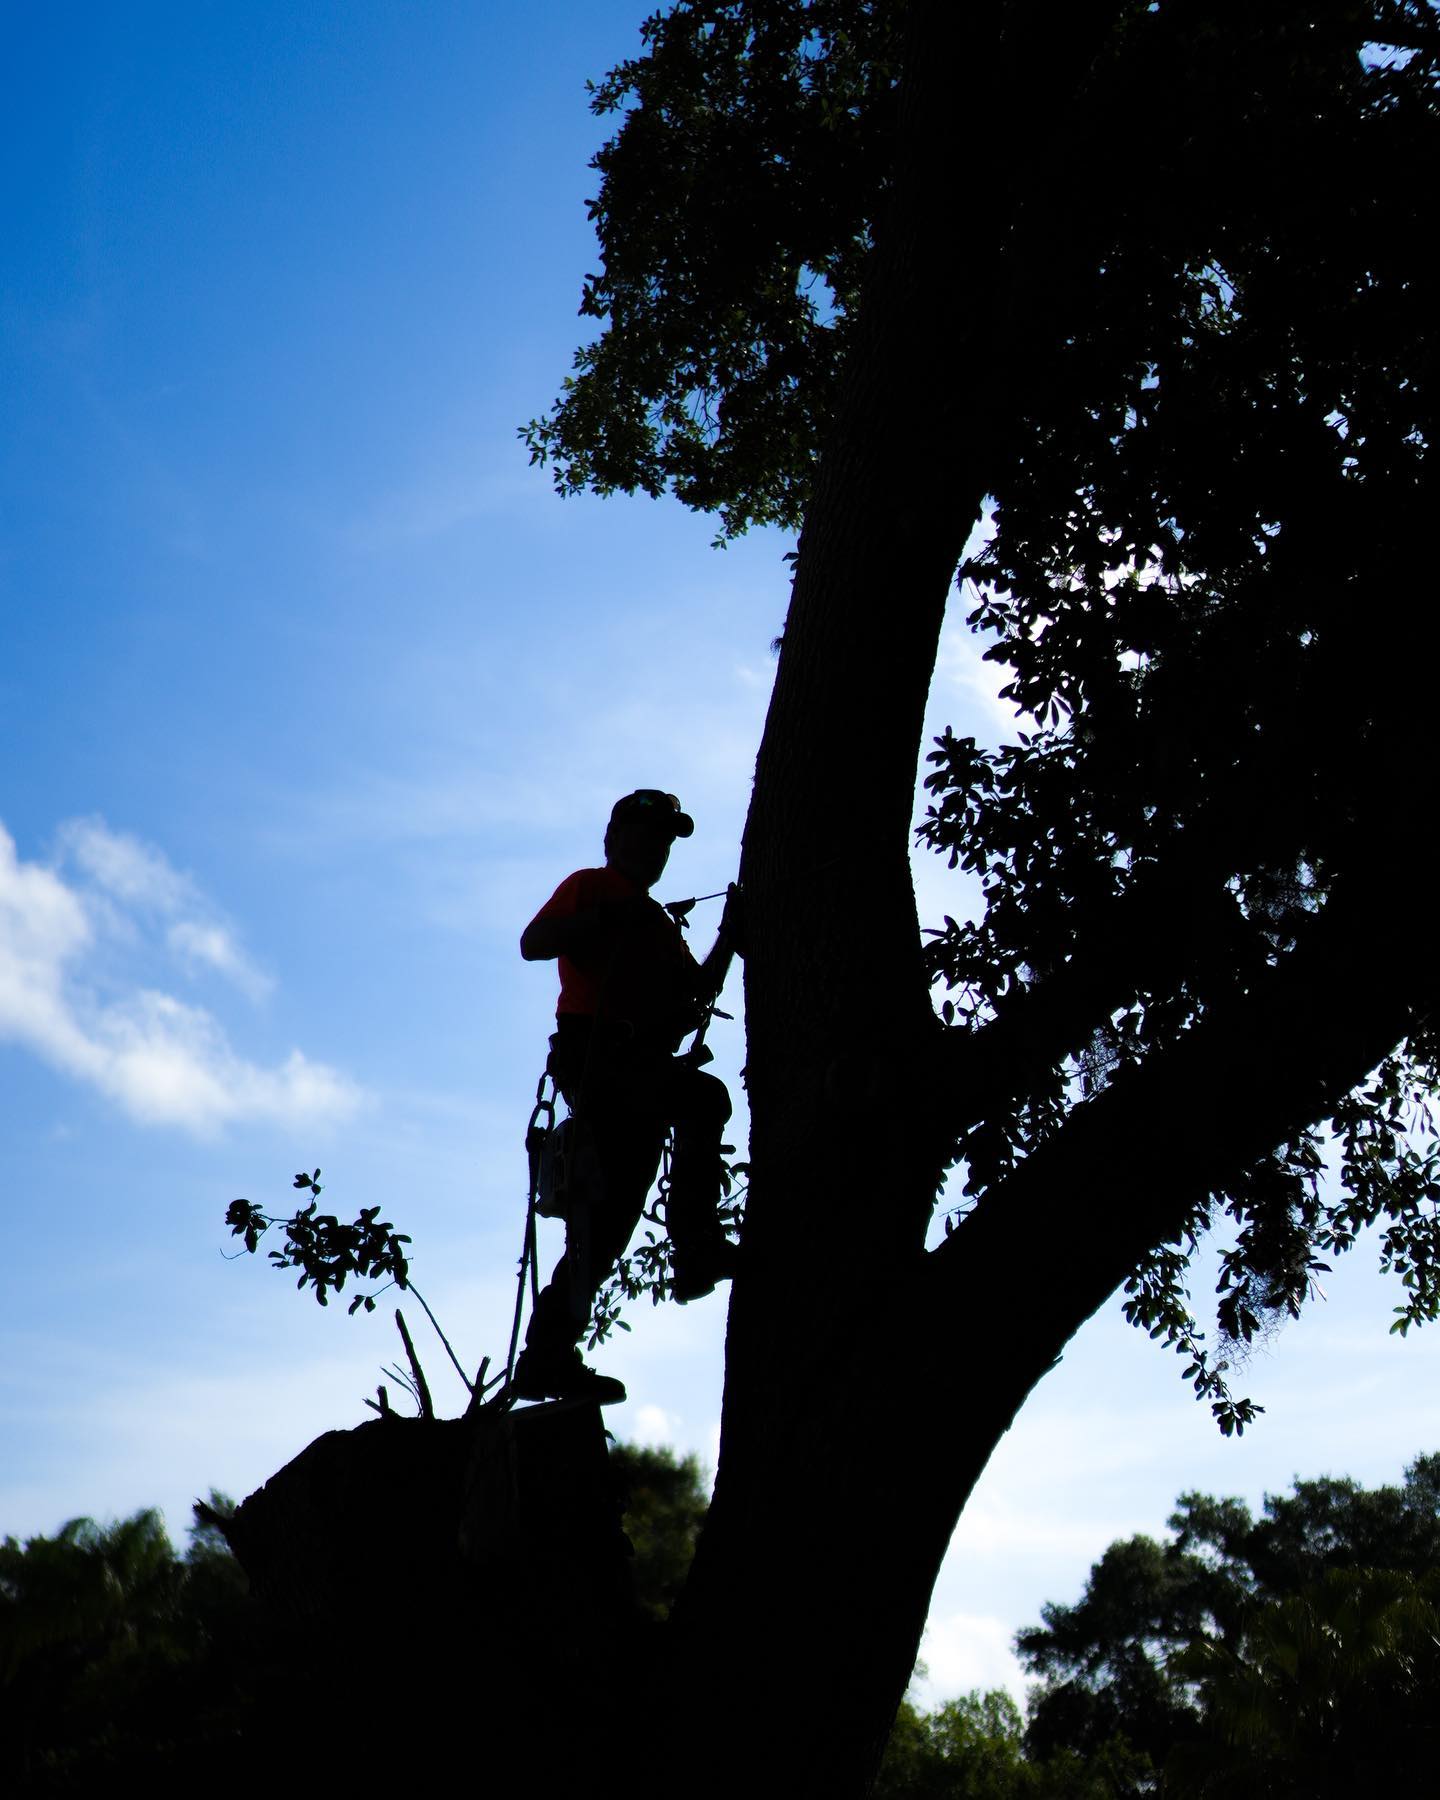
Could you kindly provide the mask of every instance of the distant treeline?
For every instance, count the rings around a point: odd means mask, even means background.
[[[305,1669],[292,1666],[288,1642],[271,1629],[219,1527],[197,1511],[183,1554],[177,1551],[155,1509],[106,1525],[87,1517],[73,1518],[52,1535],[0,1542],[0,1795],[90,1794],[127,1775],[167,1793],[189,1783],[213,1795],[217,1780],[263,1763],[266,1745],[284,1742],[312,1684]],[[708,1500],[698,1463],[664,1450],[615,1445],[609,1456],[635,1556],[631,1565],[637,1606],[662,1619],[688,1568]],[[359,1743],[372,1720],[357,1718],[341,1724],[316,1716],[316,1728],[336,1732],[337,1742]],[[222,1519],[234,1509],[228,1496],[211,1491],[207,1510]],[[375,1670],[377,1696],[401,1679],[395,1670]]]
[[[1024,1715],[1006,1692],[975,1693],[928,1711],[902,1707],[876,1791],[887,1800],[1111,1800],[1140,1795],[1293,1797],[1424,1790],[1440,1747],[1433,1696],[1440,1691],[1440,1454],[1419,1458],[1399,1485],[1367,1489],[1345,1478],[1297,1481],[1290,1495],[1268,1498],[1258,1519],[1239,1501],[1183,1494],[1162,1543],[1143,1536],[1116,1541],[1095,1565],[1079,1601],[1043,1607],[1043,1623],[1018,1634],[1017,1650],[1034,1678]],[[305,1673],[289,1668],[216,1524],[196,1520],[183,1554],[173,1546],[156,1511],[107,1525],[75,1518],[51,1536],[0,1544],[0,1791],[13,1795],[91,1792],[119,1777],[188,1779],[213,1787],[227,1750],[253,1743]],[[611,1459],[625,1492],[638,1604],[661,1619],[684,1577],[706,1507],[698,1464],[663,1451],[617,1445]],[[209,1507],[223,1518],[231,1502],[212,1492]]]
[[[1195,1493],[1181,1495],[1164,1543],[1142,1535],[1114,1542],[1094,1566],[1079,1602],[1044,1606],[1043,1624],[1018,1633],[1016,1649],[1033,1677],[1025,1717],[1004,1691],[970,1695],[927,1714],[903,1707],[876,1792],[890,1800],[1109,1800],[1152,1794],[1274,1800],[1424,1791],[1433,1781],[1440,1734],[1440,1455],[1416,1460],[1400,1485],[1367,1489],[1348,1479],[1299,1480],[1287,1496],[1267,1498],[1258,1521],[1243,1503]]]

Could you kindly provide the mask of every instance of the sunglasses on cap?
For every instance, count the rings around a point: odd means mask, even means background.
[[[616,802],[611,815],[612,825],[625,819],[650,825],[673,838],[689,838],[694,832],[694,820],[681,810],[677,796],[658,790],[646,789],[635,791]]]

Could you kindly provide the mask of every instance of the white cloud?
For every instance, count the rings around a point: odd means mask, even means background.
[[[188,918],[173,922],[167,932],[167,943],[186,968],[207,967],[222,975],[253,999],[260,999],[273,988],[273,982],[253,966],[236,944],[232,933],[224,926]]]
[[[129,834],[113,831],[102,819],[94,817],[64,822],[56,833],[62,861],[74,865],[89,884],[89,892],[81,896],[93,919],[112,932],[128,936],[136,916],[167,920],[166,943],[187,975],[205,969],[221,975],[254,1001],[264,997],[274,984],[250,962],[236,940],[233,930],[219,919],[192,878],[173,867],[161,851]]]
[[[647,1444],[668,1445],[674,1441],[678,1421],[662,1408],[655,1405],[641,1405],[633,1414],[633,1432],[635,1441]]]
[[[920,1649],[927,1674],[914,1684],[922,1707],[933,1707],[943,1698],[966,1693],[974,1689],[1006,1688],[1019,1701],[1023,1701],[1026,1677],[1011,1647],[1012,1629],[997,1617],[957,1612],[940,1616],[930,1615]]]
[[[930,710],[945,712],[957,699],[980,716],[955,721],[963,735],[967,723],[981,742],[1013,741],[1019,714],[1014,704],[1000,697],[1000,690],[1011,680],[1011,671],[1004,665],[984,660],[983,643],[967,626],[946,624],[939,643]]]
[[[63,851],[104,893],[124,905],[171,915],[193,906],[196,898],[194,884],[170,865],[163,854],[130,835],[113,832],[97,817],[64,822],[56,835]]]
[[[68,885],[56,870],[20,860],[13,840],[0,825],[0,1040],[15,1043],[66,1075],[96,1089],[141,1123],[178,1126],[204,1136],[241,1119],[291,1124],[347,1116],[358,1105],[359,1093],[343,1076],[293,1050],[277,1068],[262,1068],[237,1054],[213,1015],[141,982],[101,993],[87,964],[99,936],[84,891]],[[156,853],[90,820],[61,833],[75,860],[103,889],[108,901],[140,910],[173,911],[194,889]],[[213,940],[193,921],[192,955],[224,958],[228,941],[221,927]]]
[[[86,1058],[78,1068],[141,1122],[185,1125],[206,1131],[241,1119],[267,1119],[288,1125],[352,1112],[356,1096],[344,1078],[293,1049],[278,1069],[265,1070],[235,1055],[212,1016],[162,993],[143,991],[124,1003],[109,1007],[95,1019]]]
[[[42,967],[64,960],[86,946],[92,937],[92,930],[83,905],[54,872],[38,865],[19,863],[13,841],[0,825],[0,954]]]
[[[38,1417],[73,1434],[73,1450],[63,1470],[44,1457],[0,1469],[0,1515],[19,1537],[50,1531],[80,1510],[122,1517],[141,1507],[160,1506],[173,1540],[183,1541],[192,1499],[213,1485],[241,1499],[323,1432],[366,1419],[360,1396],[374,1392],[378,1346],[387,1359],[393,1352],[378,1330],[366,1334],[357,1320],[343,1345],[323,1350],[303,1316],[273,1323],[270,1338],[210,1342],[157,1368],[124,1346],[109,1345],[97,1363],[95,1346],[62,1337],[23,1343],[30,1359],[19,1366],[44,1373],[13,1394],[0,1380],[0,1422],[23,1443]]]
[[[1059,1557],[1082,1558],[1093,1551],[1097,1527],[1094,1519],[1069,1515],[1061,1500],[1051,1501],[1043,1496],[1035,1503],[1027,1504],[1027,1493],[1008,1493],[992,1497],[982,1491],[966,1506],[951,1542],[954,1551],[975,1561],[1004,1557],[1013,1562],[1052,1559]]]

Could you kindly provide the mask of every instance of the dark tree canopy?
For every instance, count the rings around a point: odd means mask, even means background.
[[[953,1121],[961,1217],[1109,1088],[1141,1098],[1209,1020],[1217,1035],[1299,950],[1321,963],[1332,932],[1381,933],[1430,759],[1424,677],[1434,646],[1426,477],[1434,434],[1440,295],[1432,254],[1437,118],[1440,25],[1423,0],[1344,0],[1260,8],[1202,0],[1077,7],[1042,33],[1024,4],[992,7],[969,38],[987,81],[1013,100],[1013,139],[976,162],[990,180],[972,188],[965,164],[927,169],[929,229],[968,240],[937,271],[915,331],[954,350],[926,372],[927,438],[892,450],[939,468],[982,451],[993,533],[963,573],[975,586],[972,616],[1031,727],[998,753],[946,734],[933,754],[923,840],[984,883],[982,917],[940,928],[928,950],[965,1096]],[[646,24],[647,55],[621,65],[595,90],[595,109],[624,116],[596,163],[602,271],[588,280],[582,311],[606,322],[552,413],[529,432],[562,488],[665,490],[721,516],[724,530],[804,517],[873,261],[887,242],[903,38],[914,8],[856,1],[685,3]],[[1133,1270],[1127,1306],[1134,1322],[1175,1345],[1226,1431],[1253,1415],[1227,1386],[1228,1347],[1301,1306],[1315,1275],[1367,1225],[1382,1224],[1382,1261],[1403,1279],[1400,1329],[1440,1310],[1440,1176],[1427,1102],[1440,1076],[1433,963],[1402,943],[1372,1074],[1329,1107],[1279,1093],[1267,1131],[1225,1143],[1207,1189]],[[1235,1242],[1222,1263],[1218,1347],[1193,1320],[1183,1276],[1196,1237],[1228,1213]],[[1339,1182],[1321,1183],[1326,1134],[1338,1146]],[[1197,1097],[1196,1138],[1217,1136]]]
[[[356,1714],[351,1695],[337,1723],[324,1673],[302,1667],[293,1628],[258,1603],[217,1522],[235,1511],[232,1502],[212,1491],[208,1508],[197,1507],[186,1550],[178,1555],[154,1509],[106,1525],[84,1517],[68,1521],[52,1536],[0,1540],[0,1790],[15,1795],[95,1793],[131,1777],[226,1793],[253,1790],[257,1771],[283,1765],[300,1745],[328,1768],[339,1750],[353,1758],[364,1730],[371,1773],[378,1748],[368,1740],[376,1720]],[[688,1567],[707,1504],[698,1463],[666,1449],[619,1443],[612,1447],[609,1468],[634,1553],[632,1571],[635,1606],[651,1619],[663,1619]],[[413,1547],[397,1537],[386,1543],[379,1561],[386,1571],[354,1569],[347,1580],[370,1592],[379,1581],[404,1580]],[[414,1646],[400,1646],[386,1667],[366,1671],[366,1693],[401,1689],[415,1661]],[[386,1737],[404,1738],[399,1721]]]
[[[53,1536],[0,1542],[0,1787],[13,1794],[89,1793],[129,1776],[185,1781],[213,1771],[253,1712],[261,1685],[276,1674],[274,1658],[266,1654],[243,1576],[213,1526],[195,1524],[186,1554],[177,1556],[157,1511],[148,1510],[106,1525],[82,1516],[66,1522]],[[231,1504],[212,1492],[211,1505],[223,1510]]]
[[[616,1444],[610,1450],[610,1469],[624,1497],[624,1527],[634,1552],[632,1572],[637,1604],[655,1618],[665,1617],[688,1572],[709,1501],[697,1459],[692,1456],[678,1457],[667,1448]]]
[[[1041,1758],[1065,1749],[1088,1759],[1120,1739],[1156,1768],[1167,1767],[1179,1792],[1346,1792],[1357,1766],[1388,1767],[1397,1780],[1433,1755],[1433,1680],[1440,1674],[1434,1632],[1440,1576],[1440,1456],[1427,1455],[1406,1469],[1403,1483],[1368,1489],[1348,1478],[1297,1479],[1290,1494],[1267,1497],[1259,1520],[1240,1500],[1182,1494],[1164,1544],[1143,1535],[1113,1543],[1094,1567],[1078,1603],[1046,1605],[1043,1625],[1020,1632],[1016,1647],[1039,1685],[1031,1694],[1027,1747]],[[1346,1760],[1321,1782],[1315,1760],[1338,1757],[1343,1744]],[[1372,1791],[1393,1791],[1376,1775]]]
[[[603,182],[591,209],[603,256],[601,272],[586,279],[580,313],[609,323],[596,340],[576,353],[575,373],[550,416],[526,428],[533,455],[553,460],[560,491],[675,491],[688,505],[720,513],[726,535],[756,523],[799,524],[828,419],[892,145],[901,9],[878,0],[776,0],[766,5],[681,6],[649,18],[642,29],[647,54],[621,64],[592,90],[596,113],[624,113],[623,127],[593,160]]]
[[[1297,1480],[1289,1494],[1267,1497],[1258,1520],[1243,1502],[1195,1493],[1181,1495],[1164,1543],[1142,1535],[1113,1543],[1093,1567],[1080,1601],[1044,1607],[1045,1624],[1019,1633],[1017,1646],[1038,1682],[1028,1693],[1028,1726],[1007,1693],[972,1694],[923,1713],[907,1702],[897,1720],[874,1792],[894,1800],[1140,1800],[1145,1794],[1303,1798],[1420,1791],[1432,1784],[1437,1734],[1433,1702],[1440,1671],[1440,1456],[1418,1458],[1400,1484],[1369,1489],[1344,1477]]]
[[[1140,1789],[1154,1776],[1149,1760],[1116,1737],[1085,1755],[1063,1746],[1044,1756],[1027,1751],[1023,1718],[1013,1698],[1001,1689],[951,1699],[927,1714],[906,1702],[898,1714],[873,1792],[876,1800],[1117,1800]]]

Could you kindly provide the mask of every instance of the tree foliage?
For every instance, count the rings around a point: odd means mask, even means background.
[[[1435,1748],[1430,1703],[1437,1675],[1436,1582],[1440,1577],[1440,1456],[1419,1457],[1399,1485],[1367,1489],[1347,1478],[1298,1479],[1289,1495],[1268,1497],[1258,1520],[1241,1501],[1182,1494],[1165,1544],[1143,1536],[1113,1543],[1092,1570],[1080,1602],[1043,1608],[1044,1624],[1018,1634],[1019,1655],[1040,1682],[1031,1696],[1027,1749],[1041,1758],[1065,1749],[1089,1759],[1118,1738],[1143,1753],[1179,1792],[1330,1793],[1402,1790]]]
[[[885,0],[772,0],[766,5],[682,5],[650,17],[641,28],[647,53],[619,65],[592,89],[592,111],[624,122],[592,162],[602,181],[590,210],[602,251],[602,271],[586,278],[580,311],[606,327],[575,356],[575,370],[552,412],[523,430],[534,460],[553,462],[559,491],[674,491],[689,505],[720,514],[725,536],[757,523],[798,524],[833,403],[889,159],[902,8]]]
[[[158,1512],[148,1509],[106,1525],[82,1516],[66,1522],[53,1536],[0,1542],[0,1783],[7,1793],[87,1792],[124,1772],[199,1776],[249,1717],[267,1667],[259,1654],[259,1628],[243,1576],[214,1527],[197,1521],[186,1554],[177,1557]],[[210,1506],[216,1514],[231,1507],[226,1497],[211,1493]]]
[[[272,1225],[282,1225],[283,1249],[268,1252],[268,1259],[280,1270],[299,1269],[298,1289],[312,1284],[318,1304],[327,1306],[329,1293],[343,1290],[347,1277],[384,1282],[379,1292],[392,1283],[402,1289],[409,1287],[408,1235],[396,1233],[391,1222],[379,1218],[380,1206],[363,1209],[352,1223],[342,1223],[336,1215],[318,1215],[318,1199],[321,1192],[318,1167],[312,1173],[298,1172],[291,1185],[312,1195],[309,1203],[287,1219],[277,1219],[246,1198],[235,1199],[227,1208],[226,1221],[234,1235],[242,1238],[246,1252],[253,1254]],[[358,1294],[351,1300],[348,1311],[373,1311],[377,1294]]]
[[[78,1516],[50,1536],[0,1540],[0,1787],[7,1794],[90,1793],[128,1773],[211,1786],[223,1758],[227,1773],[262,1767],[285,1744],[332,1730],[315,1697],[326,1690],[297,1666],[293,1629],[282,1629],[256,1602],[220,1527],[233,1502],[212,1490],[207,1506],[197,1506],[184,1553],[176,1554],[159,1513],[150,1508],[109,1524]],[[634,1552],[632,1582],[635,1607],[652,1620],[664,1619],[688,1569],[708,1501],[698,1462],[662,1448],[616,1443],[609,1464]],[[386,1551],[403,1562],[404,1546],[395,1542]]]
[[[962,1144],[969,1193],[983,1193],[1092,1093],[1164,1054],[1303,943],[1339,887],[1383,876],[1419,746],[1413,707],[1396,692],[1388,644],[1365,623],[1380,593],[1402,613],[1425,556],[1417,509],[1433,432],[1436,289],[1422,254],[1425,202],[1394,170],[1435,152],[1437,40],[1432,9],[1342,5],[1254,10],[1163,5],[1128,34],[1111,67],[1138,97],[1142,188],[1111,160],[1087,210],[1089,281],[1072,300],[997,494],[994,537],[967,568],[982,594],[972,618],[1013,674],[1008,691],[1040,727],[996,754],[947,736],[935,751],[924,839],[983,879],[985,916],[937,937],[932,962],[970,1021],[1004,1017],[1056,976],[1104,957],[1112,964],[1044,1075],[977,1123]],[[1405,1281],[1401,1325],[1435,1317],[1440,1296],[1437,1150],[1428,1103],[1438,1075],[1433,979],[1418,966],[1410,1035],[1326,1120],[1277,1120],[1277,1140],[1235,1166],[1194,1212],[1187,1240],[1228,1213],[1236,1240],[1221,1262],[1221,1341],[1248,1343],[1269,1315],[1297,1313],[1325,1257],[1350,1246],[1360,1226],[1388,1218],[1382,1257]],[[1186,1353],[1189,1376],[1227,1428],[1245,1423],[1183,1300],[1182,1256],[1156,1246],[1129,1284],[1128,1316]],[[1340,1189],[1321,1190],[1323,1122],[1340,1148]],[[1407,55],[1382,54],[1375,40],[1415,44]]]
[[[707,1511],[708,1497],[695,1456],[678,1457],[667,1448],[614,1444],[609,1455],[614,1479],[624,1495],[624,1528],[634,1550],[632,1569],[636,1603],[653,1618],[664,1618],[684,1582]]]
[[[1117,1737],[1086,1756],[1062,1746],[1043,1758],[1027,1753],[1023,1721],[1015,1701],[1003,1689],[958,1696],[926,1714],[907,1700],[899,1711],[873,1792],[877,1800],[1110,1800],[1133,1791],[1153,1775],[1148,1759],[1133,1752]]]
[[[1419,1575],[1388,1569],[1332,1568],[1296,1593],[1249,1607],[1236,1641],[1226,1645],[1202,1638],[1172,1660],[1172,1673],[1194,1684],[1203,1711],[1198,1731],[1177,1746],[1167,1765],[1167,1788],[1180,1796],[1291,1796],[1322,1800],[1365,1792],[1418,1792],[1433,1779],[1439,1736],[1433,1702],[1440,1680],[1440,1568]]]
[[[1019,1633],[1018,1649],[1039,1683],[1030,1690],[1028,1727],[1011,1697],[1001,1691],[957,1697],[928,1712],[902,1705],[874,1793],[892,1800],[1020,1800],[1029,1795],[1082,1800],[1134,1800],[1157,1791],[1178,1796],[1327,1796],[1418,1791],[1430,1780],[1438,1735],[1433,1706],[1440,1658],[1440,1456],[1419,1457],[1399,1485],[1368,1489],[1347,1478],[1297,1480],[1290,1494],[1267,1497],[1258,1520],[1240,1500],[1182,1494],[1164,1544],[1143,1535],[1115,1542],[1096,1563],[1078,1603],[1046,1605],[1043,1625]]]
[[[1429,760],[1423,675],[1435,648],[1434,621],[1414,604],[1427,578],[1440,290],[1429,251],[1432,200],[1414,173],[1436,159],[1440,25],[1426,0],[1340,0],[1260,8],[1206,0],[1078,8],[1046,34],[1014,0],[984,15],[985,81],[1015,95],[1016,142],[976,148],[988,173],[963,286],[928,293],[927,341],[943,342],[948,318],[964,389],[935,365],[926,438],[895,453],[957,463],[981,428],[992,532],[965,568],[971,616],[1027,725],[996,751],[946,733],[932,754],[921,840],[983,884],[981,915],[937,928],[926,953],[952,1034],[986,1046],[956,1061],[968,1087],[952,1143],[962,1217],[1107,1090],[1134,1093],[1208,1022],[1236,1020],[1273,973],[1343,929],[1373,940],[1385,921],[1375,892],[1408,880],[1411,794]],[[582,311],[604,323],[550,415],[528,433],[563,489],[664,491],[720,515],[723,530],[802,519],[890,212],[904,35],[915,8],[856,0],[683,2],[645,25],[646,52],[602,81],[593,104],[622,123],[595,161],[602,270],[587,281]],[[1186,1376],[1228,1433],[1257,1410],[1229,1386],[1237,1348],[1301,1306],[1330,1259],[1378,1224],[1383,1265],[1401,1278],[1397,1331],[1440,1312],[1440,1165],[1429,1102],[1440,1074],[1435,979],[1427,958],[1400,953],[1389,1049],[1366,1079],[1329,1104],[1278,1099],[1263,1142],[1197,1116],[1216,1175],[1131,1271],[1127,1316],[1184,1355]],[[1185,1276],[1198,1237],[1225,1224],[1214,1340],[1195,1319]],[[928,168],[928,199],[965,231],[968,170]],[[989,375],[958,352],[980,339]]]

